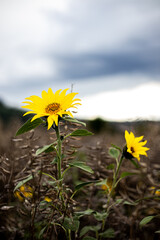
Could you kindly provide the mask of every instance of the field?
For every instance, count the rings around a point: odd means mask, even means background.
[[[1,121],[0,128],[0,221],[0,239],[16,240],[21,239],[63,239],[92,240],[97,239],[101,240],[106,239],[129,240],[153,240],[160,239],[160,192],[158,191],[160,184],[160,122],[138,122],[115,123],[105,122],[99,119],[86,123],[86,127],[76,123],[61,124],[60,129],[61,138],[65,136],[72,131],[83,128],[94,133],[93,135],[85,136],[71,136],[65,139],[62,143],[62,172],[66,171],[63,177],[63,183],[58,183],[58,174],[56,154],[52,149],[48,148],[40,154],[36,154],[38,149],[55,142],[56,136],[54,129],[47,131],[45,127],[40,126],[31,131],[15,137],[16,132],[23,123],[15,118],[6,125]],[[121,179],[116,186],[110,195],[110,184],[113,180],[113,172],[116,165],[116,161],[110,149],[119,151],[115,145],[122,149],[125,145],[125,141],[124,134],[125,130],[133,132],[137,137],[144,135],[144,139],[147,140],[147,147],[151,149],[147,152],[148,157],[142,155],[140,161],[135,160],[134,162],[128,159],[124,159],[119,173]],[[20,186],[25,186],[26,191],[20,190]],[[77,162],[83,163],[80,167]]]

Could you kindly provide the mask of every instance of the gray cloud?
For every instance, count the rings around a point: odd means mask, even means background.
[[[160,4],[158,0],[136,0],[132,1],[124,0],[103,0],[99,1],[95,0],[46,0],[45,2],[37,0],[15,0],[13,4],[12,0],[6,1],[2,0],[0,11],[0,35],[1,41],[0,50],[1,54],[0,59],[0,94],[8,96],[12,90],[17,95],[30,89],[48,86],[52,84],[58,86],[65,83],[69,85],[73,82],[79,82],[88,81],[90,83],[96,79],[103,78],[103,82],[109,82],[111,77],[115,76],[128,75],[128,87],[133,86],[133,78],[129,75],[139,74],[144,76],[143,81],[146,75],[158,80],[160,75],[160,24]],[[120,76],[118,84],[118,78],[116,78],[116,88],[123,88],[127,83],[123,84]],[[91,92],[91,86],[86,90],[86,94]],[[103,85],[98,90],[103,92]],[[113,87],[106,83],[106,87]]]
[[[121,74],[130,73],[137,73],[153,75],[160,75],[160,65],[159,67],[160,59],[160,49],[155,49],[153,50],[149,49],[143,50],[138,51],[123,53],[124,52],[118,53],[99,53],[101,54],[96,53],[76,55],[57,56],[57,60],[59,68],[59,73],[60,79],[83,79],[94,77],[99,77],[104,76]]]

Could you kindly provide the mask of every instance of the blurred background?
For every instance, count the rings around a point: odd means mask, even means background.
[[[42,90],[46,90],[50,87],[55,91],[61,88],[69,88],[78,93],[83,103],[75,117],[86,119],[91,119],[100,118],[110,121],[158,120],[160,120],[160,113],[159,109],[160,97],[160,2],[157,0],[136,0],[132,1],[124,0],[45,0],[0,0],[0,96],[1,104],[19,109],[25,97],[33,95],[40,95]]]
[[[139,163],[140,168],[136,168],[130,161],[125,161],[122,171],[137,174],[119,184],[116,195],[127,201],[141,199],[146,195],[146,201],[139,201],[140,204],[114,205],[113,213],[108,222],[109,226],[114,228],[119,240],[123,239],[134,239],[155,240],[160,238],[153,233],[158,230],[158,235],[160,225],[159,218],[154,219],[147,228],[138,228],[140,221],[146,216],[159,216],[160,202],[153,195],[157,191],[150,189],[160,189],[160,113],[159,109],[160,101],[160,0],[0,0],[0,239],[24,239],[24,233],[30,233],[30,222],[34,223],[34,219],[29,211],[33,204],[26,204],[26,211],[17,204],[18,200],[13,196],[13,191],[17,183],[31,174],[38,173],[41,169],[55,177],[57,170],[54,164],[55,152],[36,156],[37,149],[56,140],[55,133],[52,128],[47,132],[43,125],[28,133],[15,137],[16,132],[26,119],[23,115],[21,106],[25,98],[34,95],[40,96],[42,91],[51,87],[54,92],[60,89],[70,88],[68,92],[73,91],[79,93],[78,97],[82,99],[82,103],[74,117],[87,122],[86,130],[92,131],[95,135],[82,138],[71,138],[63,143],[62,153],[63,159],[62,163],[64,170],[70,161],[74,160],[87,163],[94,171],[93,176],[76,170],[67,176],[66,186],[73,189],[77,184],[95,179],[112,179],[112,171],[115,161],[108,153],[108,149],[113,143],[123,149],[125,144],[124,130],[133,131],[136,137],[144,135],[144,140],[147,140],[148,157],[144,156]],[[79,194],[76,200],[79,209],[100,209],[106,205],[106,196],[91,186]],[[61,132],[63,137],[78,126],[62,122]],[[46,188],[45,181],[33,179],[33,189],[41,191],[37,184],[43,183],[43,188],[50,190],[51,185]],[[53,207],[58,210],[59,198],[54,198]],[[43,225],[38,237],[46,231]],[[61,217],[56,213],[53,217],[59,221]],[[37,212],[37,219],[42,219],[43,215]],[[66,207],[72,201],[67,198]],[[36,219],[35,229],[40,227]],[[97,226],[91,222],[89,217],[89,225]],[[41,196],[36,191],[34,196]],[[69,216],[67,212],[63,216]],[[52,223],[51,219],[46,223]],[[53,226],[57,225],[53,220]],[[29,239],[27,234],[25,239]]]

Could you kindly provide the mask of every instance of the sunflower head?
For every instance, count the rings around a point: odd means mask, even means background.
[[[141,143],[141,141],[143,138],[143,136],[139,137],[135,137],[133,133],[132,132],[128,133],[127,129],[125,132],[126,145],[123,150],[123,153],[124,157],[129,158],[127,159],[136,158],[139,160],[140,160],[140,155],[144,155],[147,156],[146,150],[147,151],[150,149],[148,148],[143,146],[148,142],[146,141],[142,141]]]
[[[152,194],[154,194],[158,196],[160,196],[160,189],[155,190],[157,189],[156,188],[152,186],[153,187],[150,187],[149,191],[150,190]]]
[[[29,185],[23,184],[25,185],[22,185],[19,189],[15,191],[14,196],[18,198],[22,203],[25,199],[25,198],[29,199],[27,198],[32,198],[33,196],[33,190]]]
[[[27,108],[31,110],[27,112],[23,115],[31,114],[35,114],[35,115],[32,119],[32,121],[38,118],[43,117],[47,117],[48,125],[48,129],[50,129],[54,122],[57,127],[58,125],[58,116],[62,117],[64,115],[68,115],[72,117],[73,117],[72,113],[67,109],[72,108],[77,108],[76,105],[82,105],[78,102],[82,100],[76,98],[75,100],[74,97],[79,93],[72,93],[66,94],[66,93],[68,89],[63,90],[57,90],[54,94],[51,88],[50,89],[49,87],[48,92],[44,91],[42,91],[42,97],[37,96],[33,95],[25,99],[27,100],[22,103],[26,103],[27,105],[21,107],[23,108]]]
[[[101,190],[107,191],[105,192],[110,193],[112,189],[112,185],[113,183],[112,179],[108,178],[105,183],[106,184],[102,184],[101,188],[103,189]]]
[[[52,202],[52,199],[47,196],[45,196],[44,201],[48,202]]]

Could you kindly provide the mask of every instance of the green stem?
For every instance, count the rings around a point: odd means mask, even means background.
[[[124,157],[123,154],[122,155],[118,164],[117,169],[115,174],[114,183],[113,188],[115,184],[119,173],[122,162]]]
[[[71,230],[69,229],[67,229],[68,235],[68,240],[71,240]]]
[[[42,174],[47,176],[51,178],[56,182],[56,179],[52,176],[49,174],[42,172],[41,171]]]
[[[62,151],[61,153],[62,146],[62,142],[60,136],[59,126],[55,126],[55,128],[57,139],[57,155],[58,159],[57,164],[58,176],[59,184],[58,189],[59,187],[59,192],[62,202],[64,208],[65,208],[65,204],[63,195],[62,182],[62,171],[61,167],[62,161]]]
[[[61,156],[61,141],[60,137],[59,126],[56,126],[55,128],[57,139],[57,144],[58,150],[57,148],[58,158],[57,166],[58,172],[58,179],[61,179],[61,159],[62,161]]]
[[[63,178],[65,174],[71,167],[69,166],[70,167],[66,168],[62,174],[62,178]]]
[[[116,186],[118,181],[117,180],[119,173],[122,162],[124,158],[123,153],[122,155],[119,162],[117,160],[117,168],[115,173],[113,177],[113,181],[111,191],[109,193],[107,203],[107,211],[108,215],[109,213],[110,208],[114,205],[109,206],[109,205],[113,191],[114,191],[115,187]],[[102,228],[101,226],[102,231],[104,231],[105,223],[106,223],[106,219],[102,221]],[[101,237],[100,238],[101,240]]]
[[[123,153],[122,155],[119,162],[118,163],[116,171],[114,177],[111,190],[109,194],[107,203],[108,207],[107,210],[109,209],[109,205],[111,197],[112,194],[117,184],[117,179],[119,174],[120,168],[122,164],[122,162],[124,158]]]

